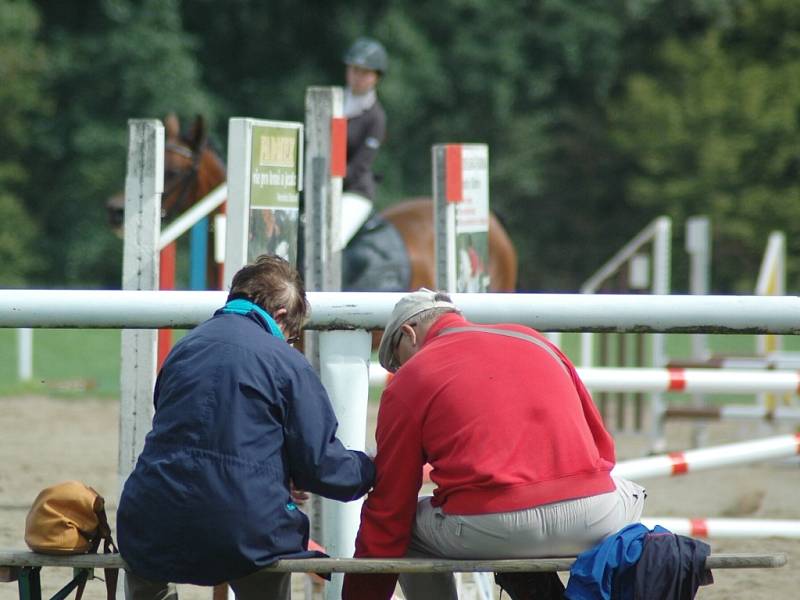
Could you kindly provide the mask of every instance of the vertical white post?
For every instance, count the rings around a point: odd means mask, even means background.
[[[343,119],[343,91],[337,87],[311,87],[306,90],[305,141],[305,191],[303,213],[304,233],[304,277],[306,289],[310,291],[341,291],[341,249],[337,243],[340,226],[342,183],[347,164],[332,165],[333,152],[345,153],[337,158],[342,162],[346,162],[346,121],[334,121]],[[330,552],[325,541],[330,538],[328,524],[336,530],[337,518],[335,514],[328,515],[324,509],[322,498],[314,494],[310,504],[311,538],[324,546]],[[320,333],[308,331],[305,335],[305,353],[310,363],[320,373]],[[339,420],[345,418],[334,405]],[[343,132],[335,129],[341,125],[345,128]],[[344,145],[335,149],[333,145]]]
[[[223,289],[228,291],[234,274],[247,263],[247,258],[249,227],[249,202],[250,180],[248,175],[250,171],[251,149],[247,118],[230,118],[229,123],[227,161],[227,174],[228,196],[226,211],[225,255]]]
[[[159,251],[161,196],[163,190],[164,128],[159,120],[129,120],[129,143],[125,192],[125,212],[122,290],[157,290],[159,277]],[[156,330],[123,329],[121,333],[121,392],[118,470],[121,490],[122,484],[134,466],[152,422],[152,397],[156,374]]]
[[[671,245],[671,219],[667,217],[656,218],[653,245],[653,294],[665,295],[670,293]],[[665,405],[662,394],[655,393],[651,395],[650,407],[651,411],[651,452],[661,452],[665,451],[666,441],[664,435],[663,415],[665,410]],[[663,367],[666,363],[666,341],[665,334],[658,333],[652,335],[652,366],[656,368]]]
[[[341,202],[343,173],[334,174],[332,167],[332,154],[334,119],[341,119],[343,112],[343,94],[340,87],[309,87],[306,94],[305,207],[305,281],[307,290],[322,291],[339,291],[341,287],[341,250],[339,239],[341,224]],[[339,141],[346,144],[346,137]]]
[[[594,366],[594,338],[592,332],[582,332],[580,335],[580,357],[581,355],[580,364],[583,367],[590,367]]]
[[[785,233],[778,231],[772,231],[769,236],[766,250],[761,265],[755,291],[756,295],[770,295],[774,296],[785,295],[785,274],[786,248]],[[773,334],[756,336],[757,354],[766,358],[769,364],[770,355],[781,350],[781,336]],[[758,393],[757,398],[758,404],[768,410],[774,410],[777,405],[778,397],[771,393]]]
[[[693,295],[708,295],[710,288],[710,260],[711,256],[710,233],[710,222],[707,216],[695,216],[688,219],[686,225],[686,251],[690,256],[690,270],[689,293]],[[692,356],[697,359],[706,358],[707,350],[707,334],[694,334],[691,339],[692,345]]]
[[[339,422],[338,437],[346,447],[363,451],[365,447],[367,410],[369,386],[368,367],[371,349],[371,335],[366,330],[321,332],[319,336],[320,354],[320,373],[322,382],[330,397]],[[336,557],[352,557],[355,547],[355,539],[360,522],[361,500],[345,503],[328,500],[322,500],[324,527],[322,543],[329,555]],[[334,575],[326,591],[326,599],[331,600],[341,598],[342,575]]]
[[[686,225],[686,239],[685,248],[690,258],[689,293],[693,295],[708,295],[710,288],[710,258],[711,254],[710,235],[710,222],[708,216],[695,216],[688,219]],[[691,357],[696,360],[705,360],[708,356],[708,336],[704,334],[692,334],[691,339]],[[704,446],[707,430],[706,421],[693,422],[692,431],[692,443],[694,447]],[[702,407],[705,402],[705,395],[696,393],[691,395],[693,407]]]
[[[457,144],[439,144],[432,147],[432,174],[433,195],[435,288],[452,292],[456,292],[456,250],[455,246],[456,228],[456,205],[463,197],[461,162],[461,146]]]
[[[22,382],[30,382],[33,378],[33,330],[30,328],[17,328],[18,368],[18,379]]]

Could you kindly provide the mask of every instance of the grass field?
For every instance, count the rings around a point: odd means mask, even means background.
[[[16,395],[22,393],[35,393],[68,397],[90,395],[115,399],[119,396],[120,330],[34,329],[33,382],[19,383],[17,373],[17,331],[12,329],[0,329],[0,395]],[[755,335],[710,335],[708,339],[710,351],[715,354],[753,355],[756,347]],[[667,353],[670,358],[688,359],[691,355],[689,335],[667,335]],[[580,355],[580,340],[578,334],[563,334],[560,345],[576,363]],[[800,351],[800,336],[783,336],[783,348],[788,351]],[[625,334],[629,347],[634,347],[631,334]],[[617,346],[617,339],[610,342],[612,352]],[[176,331],[173,336],[176,340],[184,332]]]

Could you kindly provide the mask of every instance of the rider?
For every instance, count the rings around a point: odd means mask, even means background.
[[[347,87],[344,94],[344,115],[347,119],[347,170],[343,185],[342,245],[346,244],[368,217],[371,211],[375,193],[375,177],[371,167],[385,136],[386,126],[386,115],[376,93],[376,86],[388,67],[388,56],[383,45],[374,39],[363,37],[356,40],[343,57],[346,68]]]

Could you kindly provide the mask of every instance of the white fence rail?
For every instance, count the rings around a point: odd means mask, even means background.
[[[577,372],[588,389],[593,393],[606,392],[624,393],[629,392],[671,392],[749,394],[767,392],[797,394],[800,390],[800,371],[699,369],[658,369],[631,367],[620,368],[610,367],[577,367]],[[391,376],[378,362],[372,362],[369,367],[370,385],[374,387],[384,387]]]
[[[746,296],[677,296],[546,294],[452,294],[453,299],[469,319],[485,323],[514,322],[525,324],[543,331],[589,331],[691,333],[800,333],[800,298],[794,296],[772,297]],[[226,293],[212,291],[26,290],[0,290],[0,327],[75,328],[191,328],[207,318],[224,303]],[[308,328],[316,330],[359,329],[380,329],[385,325],[395,303],[402,297],[403,293],[311,292],[308,295],[312,310]]]

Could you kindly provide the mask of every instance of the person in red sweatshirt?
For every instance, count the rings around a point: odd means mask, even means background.
[[[431,557],[461,559],[492,559],[574,555],[600,542],[603,538],[640,519],[646,494],[641,485],[609,475],[615,463],[615,444],[570,360],[538,331],[516,324],[480,325],[468,322],[446,294],[423,289],[404,296],[395,306],[378,350],[381,364],[394,375],[383,392],[377,422],[376,483],[363,506],[355,557]],[[457,598],[452,574],[400,575],[400,584],[408,600]],[[396,575],[352,575],[344,577],[343,600],[380,600],[392,597]],[[432,496],[418,498],[425,463],[432,465],[430,476],[436,487]]]

